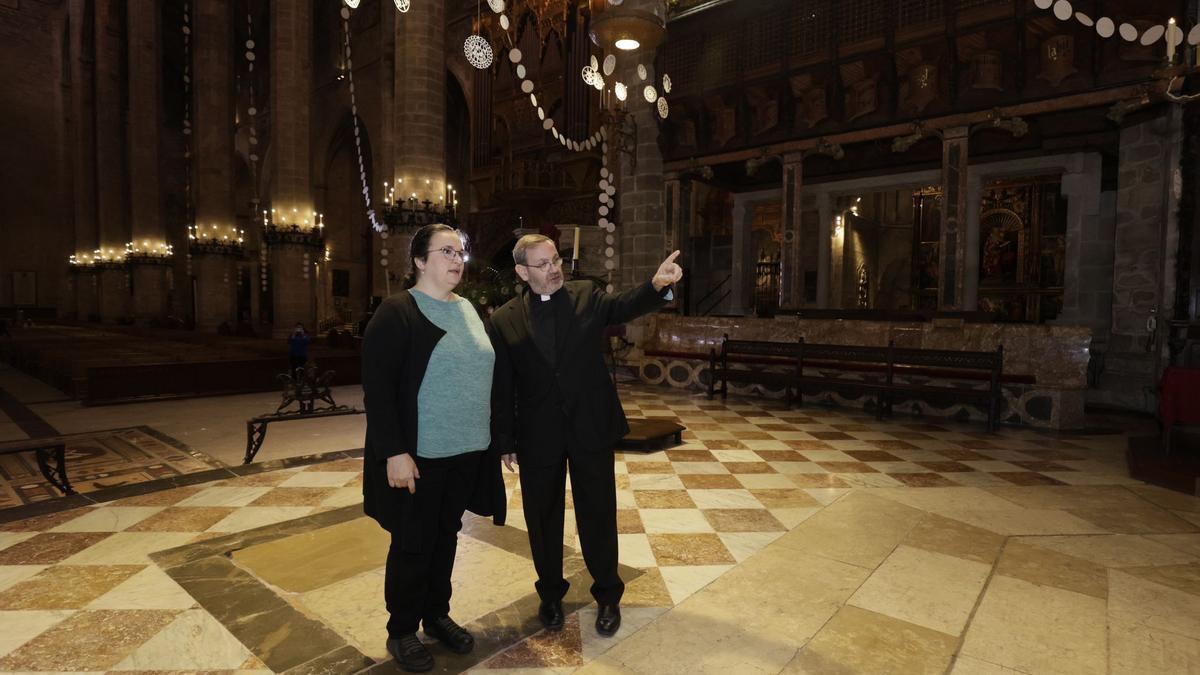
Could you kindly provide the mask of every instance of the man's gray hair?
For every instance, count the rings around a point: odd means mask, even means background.
[[[513,249],[512,253],[514,264],[527,265],[527,250],[532,247],[544,243],[554,243],[552,239],[542,234],[527,234],[519,238]]]

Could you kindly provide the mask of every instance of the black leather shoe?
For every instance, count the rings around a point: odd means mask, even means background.
[[[426,672],[432,670],[434,663],[432,656],[427,649],[414,634],[409,634],[396,639],[390,639],[386,642],[388,651],[402,669],[408,672]]]
[[[619,605],[615,604],[599,606],[595,625],[597,632],[601,635],[607,637],[611,637],[618,631],[621,621],[621,617]]]
[[[554,631],[562,630],[564,623],[564,614],[561,600],[555,601],[542,601],[539,607],[538,616],[545,628]]]
[[[473,636],[466,630],[460,626],[447,615],[430,620],[424,620],[424,632],[429,636],[437,640],[457,654],[465,654],[471,652],[475,643]]]

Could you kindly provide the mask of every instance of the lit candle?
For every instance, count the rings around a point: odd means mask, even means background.
[[[1175,20],[1173,17],[1169,19],[1166,34],[1166,56],[1168,65],[1172,64],[1175,50],[1174,34],[1177,29]]]
[[[577,225],[574,229],[574,239],[572,259],[577,261],[579,257],[580,239],[580,229]]]

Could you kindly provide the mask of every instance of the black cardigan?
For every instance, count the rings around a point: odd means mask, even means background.
[[[404,291],[386,298],[368,324],[362,347],[362,382],[367,419],[363,479],[364,512],[391,533],[400,536],[402,550],[412,552],[419,547],[419,527],[412,504],[412,497],[406,488],[392,488],[387,483],[386,462],[388,457],[403,453],[415,456],[417,445],[418,395],[433,349],[445,333],[421,313],[411,293]],[[503,439],[497,439],[493,423],[493,442],[480,465],[480,474],[468,507],[471,512],[492,518],[496,525],[504,525],[506,513],[506,494],[500,470],[500,449],[510,444]],[[462,415],[478,414],[477,410],[454,411]]]

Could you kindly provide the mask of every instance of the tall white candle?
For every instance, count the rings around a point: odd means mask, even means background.
[[[1173,17],[1169,19],[1166,32],[1166,55],[1168,64],[1172,64],[1175,51],[1175,41],[1174,34],[1177,29],[1175,20]]]

